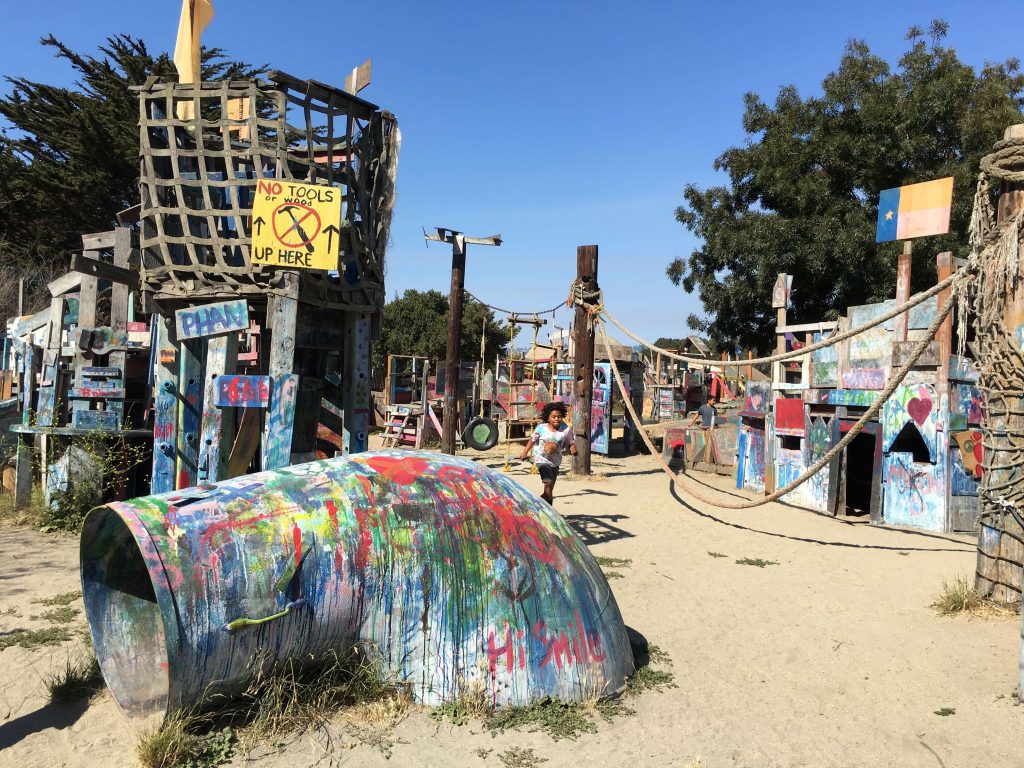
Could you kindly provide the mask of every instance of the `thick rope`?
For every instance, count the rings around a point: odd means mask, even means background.
[[[993,152],[981,158],[980,163],[981,171],[986,175],[1009,183],[1024,183],[1024,138],[1012,137],[996,142],[993,146]]]
[[[565,301],[561,302],[554,307],[538,312],[517,312],[510,310],[497,307],[486,303],[468,291],[464,293],[478,303],[491,310],[502,314],[522,316],[551,314],[553,315],[560,309],[566,306]]]
[[[802,357],[821,349],[833,346],[890,320],[931,298],[963,278],[964,271],[953,274],[926,291],[916,295],[903,304],[861,325],[800,349],[767,357],[730,361],[712,358],[697,358],[677,354],[656,346],[636,336],[611,315],[605,307],[601,306],[599,313],[633,341],[669,358],[698,366],[713,365],[738,367],[769,364],[795,358]]]
[[[841,451],[845,449],[870,421],[874,420],[881,409],[928,347],[943,322],[953,309],[956,299],[952,294],[942,307],[921,339],[917,342],[905,364],[897,372],[875,401],[842,439],[803,473],[785,486],[762,498],[740,503],[731,503],[705,496],[693,486],[684,490],[699,501],[724,509],[739,510],[754,508],[777,500],[801,485],[830,463]],[[634,423],[639,427],[641,422],[631,402],[629,393],[624,386],[616,365],[612,365],[612,370],[626,407]],[[644,430],[639,428],[640,434],[650,452],[657,460],[672,482],[676,484],[683,475],[676,475],[663,460]],[[603,322],[599,321],[598,326],[607,355],[612,359],[610,343]]]

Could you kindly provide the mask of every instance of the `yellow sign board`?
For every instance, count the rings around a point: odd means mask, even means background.
[[[330,270],[338,270],[341,211],[341,190],[334,187],[296,182],[284,179],[260,179],[257,184],[256,197],[253,205],[251,261],[253,265]]]

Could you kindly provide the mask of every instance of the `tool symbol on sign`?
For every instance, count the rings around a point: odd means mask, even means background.
[[[278,207],[274,212],[273,224],[276,237],[284,245],[288,247],[304,247],[309,253],[313,253],[315,248],[312,242],[320,232],[320,219],[315,210],[301,204],[287,203]]]

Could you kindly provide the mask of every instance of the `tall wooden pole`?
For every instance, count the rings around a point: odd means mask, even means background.
[[[598,245],[586,245],[577,247],[577,273],[576,284],[583,293],[583,304],[576,304],[574,327],[574,366],[576,399],[574,425],[576,436],[577,452],[573,462],[573,473],[577,475],[591,475],[591,423],[594,371],[595,334],[585,305],[593,303],[594,299],[590,295],[598,291]]]
[[[456,409],[460,359],[459,354],[459,346],[463,307],[465,268],[466,261],[465,250],[465,242],[461,235],[457,235],[452,242],[452,255],[451,282],[449,298],[448,326],[445,367],[445,383],[443,405],[443,419],[441,441],[441,451],[451,455],[455,454],[457,410]]]
[[[456,450],[457,400],[460,361],[459,346],[464,298],[464,288],[467,244],[500,246],[502,242],[500,234],[482,238],[466,236],[459,232],[443,228],[436,228],[436,234],[423,233],[427,241],[444,242],[452,244],[452,264],[445,366],[445,385],[443,401],[443,419],[441,439],[441,451],[454,456]]]
[[[910,296],[911,267],[912,263],[912,240],[906,240],[903,244],[903,250],[898,259],[896,294],[896,302],[897,306],[907,302]],[[895,328],[894,340],[898,342],[907,342],[909,313],[905,312],[894,318]]]

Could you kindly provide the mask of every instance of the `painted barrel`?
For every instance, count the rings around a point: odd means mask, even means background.
[[[211,485],[105,505],[92,511],[84,524],[81,546],[83,597],[97,658],[112,695],[129,716],[167,715],[215,693],[235,691],[252,678],[254,658],[286,659],[367,642],[378,648],[386,672],[406,684],[420,703],[437,704],[482,689],[494,707],[525,703],[547,696],[576,701],[618,692],[633,668],[631,648],[618,606],[599,566],[575,532],[551,507],[507,476],[472,461],[427,451],[378,451],[248,475]]]

